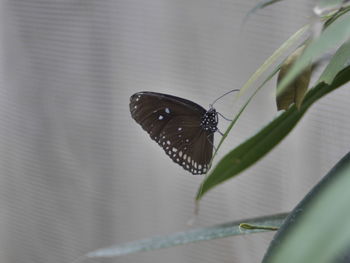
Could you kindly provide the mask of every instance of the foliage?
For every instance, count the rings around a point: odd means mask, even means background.
[[[216,150],[214,157],[238,119],[254,97],[275,74],[281,69],[277,89],[277,104],[283,94],[288,94],[289,98],[283,102],[282,112],[257,133],[226,154],[209,173],[198,190],[197,201],[211,189],[225,181],[231,179],[247,169],[261,159],[289,134],[311,106],[324,96],[341,87],[350,80],[350,7],[345,5],[346,1],[334,0],[330,1],[321,1],[319,5],[314,7],[314,11],[319,17],[300,29],[276,50],[251,77],[242,88],[240,93],[249,91],[256,80],[265,72],[271,72],[254,91],[230,124]],[[177,233],[163,237],[157,237],[133,242],[91,252],[76,261],[80,262],[89,257],[112,257],[141,251],[145,251],[216,238],[273,230],[281,226],[270,246],[264,259],[263,263],[286,262],[343,262],[346,252],[350,245],[350,211],[347,204],[350,199],[350,153],[348,153],[306,196],[286,218],[286,214],[272,215],[260,218],[255,218]],[[314,66],[332,49],[336,51],[312,88],[308,88],[310,75]],[[280,1],[272,0],[263,0],[248,13],[247,17],[258,10]],[[319,23],[323,25],[321,32],[313,32],[314,23]],[[283,56],[285,62],[273,68],[273,63]],[[309,32],[309,36],[299,47],[295,44]],[[297,94],[298,99],[290,99],[290,94]],[[288,55],[287,51],[294,45],[294,49]]]

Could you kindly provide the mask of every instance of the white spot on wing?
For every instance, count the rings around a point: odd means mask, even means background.
[[[168,114],[170,114],[170,109],[169,108],[165,108],[165,112]]]
[[[178,131],[181,131],[182,129],[182,127],[180,127],[179,126]]]
[[[166,143],[169,145],[171,144],[171,143],[168,139]]]
[[[159,115],[158,119],[161,120],[165,117],[161,116],[163,115]]]

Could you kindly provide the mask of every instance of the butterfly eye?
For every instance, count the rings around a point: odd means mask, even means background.
[[[212,156],[213,148],[213,134],[217,129],[218,120],[216,110],[212,107],[207,111],[199,105],[191,101],[181,98],[165,94],[150,92],[139,92],[130,97],[130,108],[131,114],[135,121],[140,124],[145,131],[149,134],[151,138],[159,144],[170,158],[185,169],[193,174],[202,174],[206,172]]]

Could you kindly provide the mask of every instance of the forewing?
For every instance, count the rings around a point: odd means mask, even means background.
[[[177,117],[186,117],[182,120],[187,121],[187,125],[197,127],[202,117],[206,110],[196,103],[177,97],[160,93],[148,92],[139,92],[130,97],[130,108],[131,114],[135,121],[141,125],[143,129],[149,133],[152,139],[158,142],[160,132],[161,132],[170,120],[173,120]]]

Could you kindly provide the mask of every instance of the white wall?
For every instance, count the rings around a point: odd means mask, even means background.
[[[309,19],[313,1],[283,1],[253,15],[241,32],[241,22],[245,14],[257,1],[201,0],[152,0],[68,1],[15,0],[2,2],[2,37],[0,59],[0,220],[0,261],[7,263],[70,262],[82,254],[98,248],[142,238],[185,230],[187,221],[193,217],[194,197],[203,177],[191,175],[172,162],[131,118],[128,107],[129,98],[135,91],[148,90],[167,93],[188,98],[206,107],[216,97],[233,88],[240,88],[249,77],[273,51]],[[267,157],[235,179],[216,188],[204,197],[199,215],[194,226],[202,226],[256,216],[289,211],[303,196],[348,150],[350,141],[348,120],[350,109],[348,102],[349,90],[342,88],[323,99],[308,112],[298,127]],[[272,237],[272,233],[266,233],[208,242],[94,262],[235,262],[244,263],[259,262]],[[274,80],[257,98],[241,119],[222,149],[221,155],[255,132],[277,115],[274,102]],[[231,117],[238,109],[241,102],[233,105],[231,96],[217,103],[217,110]],[[220,127],[223,131],[228,123],[220,121]]]

